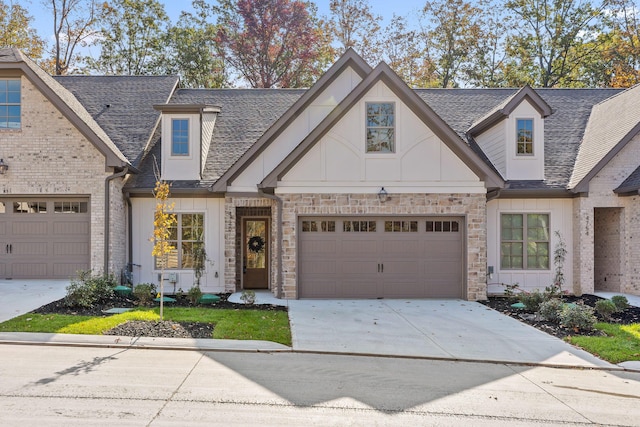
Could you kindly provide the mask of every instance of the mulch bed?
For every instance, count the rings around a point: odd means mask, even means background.
[[[196,338],[211,338],[215,326],[209,323],[195,322],[149,321],[128,321],[103,333],[107,335],[114,335],[136,337]],[[32,312],[40,314],[60,314],[90,316],[109,316],[103,312],[112,308],[132,308],[139,307],[136,300],[118,295],[100,302],[88,308],[76,307],[70,307],[65,304],[64,298],[44,305]],[[184,297],[177,297],[175,303],[165,302],[164,307],[204,307],[212,309],[228,309],[243,310],[247,309],[271,311],[287,311],[287,307],[267,304],[238,304],[229,302],[228,297],[232,294],[218,294],[220,301],[213,304],[199,305],[193,305]]]
[[[504,297],[491,297],[484,301],[479,302],[502,313],[534,327],[544,332],[557,337],[563,339],[569,336],[577,335],[575,331],[565,328],[558,324],[542,320],[533,313],[529,313],[522,309],[517,309],[510,306],[514,301]],[[600,317],[596,314],[598,321],[623,324],[640,323],[640,308],[636,307],[629,307],[622,312],[613,314],[611,320],[606,320]],[[572,296],[564,296],[563,301],[569,303],[584,304],[595,308],[595,303],[603,298],[592,295],[585,294],[580,297]],[[593,331],[588,333],[581,331],[578,335],[584,335],[597,336],[602,335],[602,331]]]

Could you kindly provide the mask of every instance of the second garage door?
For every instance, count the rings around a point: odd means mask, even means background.
[[[86,198],[70,199],[54,199],[42,197],[32,197],[28,198],[0,198],[0,278],[25,279],[67,279],[76,275],[77,271],[90,269],[90,223],[89,202]]]
[[[389,217],[385,218],[357,217],[300,217],[299,222],[299,297],[304,298],[464,298],[464,222],[462,217]]]

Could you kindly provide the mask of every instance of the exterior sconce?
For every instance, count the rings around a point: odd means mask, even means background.
[[[3,175],[7,172],[8,168],[8,164],[7,164],[2,160],[4,159],[0,159],[0,175]]]
[[[380,202],[383,203],[390,199],[390,198],[387,192],[383,186],[378,193],[377,195]]]

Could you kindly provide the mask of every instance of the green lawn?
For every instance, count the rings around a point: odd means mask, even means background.
[[[568,338],[569,342],[599,357],[612,363],[620,363],[626,361],[640,361],[640,324],[621,325],[606,323],[598,323],[594,326],[600,330],[604,331],[607,335],[602,337],[580,336],[575,336]]]
[[[164,307],[164,319],[179,322],[199,322],[216,324],[212,338],[223,339],[254,340],[262,340],[271,341],[291,346],[291,336],[287,312],[281,311],[245,310],[171,307]],[[0,324],[0,332],[33,332],[87,334],[99,334],[129,320],[159,320],[159,309],[141,308],[126,313],[99,317],[50,314],[45,315],[29,313],[4,322]]]

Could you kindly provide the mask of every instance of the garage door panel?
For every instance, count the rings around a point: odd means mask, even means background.
[[[335,232],[304,232],[299,235],[299,296],[303,298],[317,298],[319,294],[324,298],[372,298],[381,297],[400,298],[451,297],[464,298],[464,222],[460,217],[452,218],[363,217],[353,216],[341,218],[332,217],[305,218],[305,221],[331,221],[335,223]],[[335,269],[328,269],[327,261],[334,261]],[[335,242],[335,247],[329,246],[329,241]],[[359,224],[359,230],[355,229],[353,224]],[[320,291],[315,286],[324,286]],[[324,282],[318,279],[324,275]]]
[[[72,222],[66,221],[59,222],[53,222],[53,234],[58,235],[88,235],[90,230],[89,223],[76,221]]]
[[[0,278],[28,279],[33,278],[55,278],[66,279],[76,275],[77,270],[88,270],[90,266],[90,214],[88,213],[89,199],[76,197],[62,198],[40,197],[2,198],[0,205],[15,207],[0,212],[0,249],[4,255],[1,261]]]
[[[15,237],[21,236],[38,235],[44,235],[48,234],[48,223],[45,221],[21,221],[17,222],[12,222],[12,235]]]

